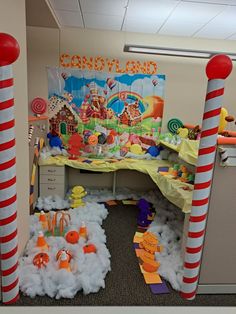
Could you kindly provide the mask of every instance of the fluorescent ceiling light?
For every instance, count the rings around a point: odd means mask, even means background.
[[[203,51],[198,50],[194,51],[194,50],[179,49],[175,49],[159,47],[138,46],[136,45],[125,45],[124,48],[124,52],[140,53],[147,54],[163,55],[172,56],[184,57],[201,58],[207,58],[207,59],[216,54],[225,54],[229,56],[232,60],[236,60],[236,54],[227,53],[223,52]]]

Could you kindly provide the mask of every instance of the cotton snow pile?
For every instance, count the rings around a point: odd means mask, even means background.
[[[39,197],[36,203],[35,207],[39,210],[49,211],[53,209],[61,210],[62,209],[66,209],[70,208],[70,204],[67,198],[66,200],[62,199],[61,198],[61,197],[57,195],[55,195],[53,196],[43,197]]]
[[[20,288],[23,293],[31,297],[46,295],[57,298],[73,298],[77,292],[81,290],[86,294],[97,292],[101,288],[105,288],[105,277],[110,268],[110,254],[105,244],[106,240],[105,232],[101,227],[102,220],[106,218],[108,213],[104,205],[91,202],[82,207],[68,210],[71,217],[71,224],[67,230],[78,230],[84,220],[88,233],[88,241],[80,237],[78,244],[71,244],[67,243],[64,237],[47,237],[46,240],[50,248],[48,253],[50,261],[46,267],[39,269],[33,265],[33,258],[40,250],[36,246],[38,231],[41,230],[41,226],[36,215],[31,217],[31,238],[28,243],[23,256],[20,259]],[[71,251],[73,257],[70,264],[72,271],[70,272],[64,269],[58,270],[58,263],[56,260],[56,253],[63,248]],[[84,254],[83,245],[93,243],[97,249],[97,253]]]
[[[108,189],[102,189],[98,190],[87,190],[88,193],[85,199],[91,201],[100,201],[100,202],[114,199],[118,200],[127,199],[133,199],[137,200],[143,198],[152,203],[156,211],[156,215],[154,220],[149,227],[149,230],[158,236],[159,242],[164,246],[163,252],[159,253],[156,253],[156,259],[159,260],[161,265],[158,271],[159,274],[168,281],[169,281],[174,290],[180,290],[182,281],[183,271],[183,258],[181,254],[181,246],[183,227],[183,214],[181,210],[164,198],[160,192],[156,191],[151,191],[147,193],[138,192],[138,193],[128,189],[117,189],[117,192],[115,196]]]
[[[61,149],[58,147],[53,147],[51,148],[50,146],[46,146],[41,150],[40,154],[40,158],[42,159],[46,159],[51,156],[55,156],[60,155],[67,156],[69,155],[65,149]]]

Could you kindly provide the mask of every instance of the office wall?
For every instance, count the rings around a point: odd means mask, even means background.
[[[29,235],[29,188],[28,175],[29,171],[28,162],[28,141],[27,137],[28,131],[27,123],[28,115],[27,79],[26,48],[26,34],[25,11],[25,0],[0,0],[0,13],[1,11],[0,28],[1,32],[9,33],[17,39],[21,50],[19,58],[13,65],[14,79],[15,84],[14,88],[15,104],[16,130],[16,145],[17,163],[16,167],[17,171],[17,199],[18,221],[19,253],[24,247]]]

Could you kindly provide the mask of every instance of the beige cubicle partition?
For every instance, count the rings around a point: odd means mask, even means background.
[[[198,290],[198,293],[236,293],[236,167],[232,166],[221,166],[220,161],[219,146],[218,148],[215,163],[213,181],[211,193],[208,217],[207,222],[205,240],[200,275]],[[228,148],[228,146],[224,146],[224,148]]]

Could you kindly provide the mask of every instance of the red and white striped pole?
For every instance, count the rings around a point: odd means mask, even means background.
[[[219,123],[219,119],[224,91],[224,82],[231,72],[232,68],[232,61],[228,56],[222,55],[216,55],[208,63],[206,69],[206,73],[209,80],[208,84],[203,117],[201,135],[198,154],[192,203],[191,213],[189,221],[189,227],[185,253],[183,282],[181,292],[182,297],[189,300],[194,299],[196,294],[199,276],[205,231],[210,193],[212,182],[212,178],[216,151],[216,147]]]
[[[18,58],[20,50],[19,46],[15,38],[10,35],[4,33],[0,33],[0,273],[1,285],[0,289],[3,303],[8,304],[15,302],[19,296],[18,260],[17,218],[16,195],[16,173],[15,132],[14,128],[15,122],[14,111],[13,82],[12,69],[11,64]]]

